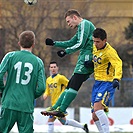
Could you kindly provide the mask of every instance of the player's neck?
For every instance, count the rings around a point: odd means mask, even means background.
[[[32,49],[30,48],[21,48],[21,50],[23,50],[27,51],[32,52]]]
[[[53,74],[52,77],[53,78],[58,74]]]

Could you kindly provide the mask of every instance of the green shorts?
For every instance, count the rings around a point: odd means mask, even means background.
[[[18,111],[13,110],[5,108],[3,108],[1,109],[0,120],[0,133],[9,133],[10,131],[13,127],[16,122],[18,129],[19,133],[32,133],[34,132],[33,125],[33,113],[29,113]]]

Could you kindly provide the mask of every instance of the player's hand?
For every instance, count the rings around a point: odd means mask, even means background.
[[[85,61],[84,64],[84,66],[87,68],[94,68],[94,65],[93,61],[87,60],[89,61]]]
[[[114,79],[113,82],[113,88],[117,88],[119,91],[119,83],[118,79]]]
[[[54,41],[52,39],[48,38],[45,40],[46,45],[53,46],[54,45]]]
[[[62,58],[62,56],[63,58],[66,54],[65,50],[61,50],[57,52],[58,56]]]

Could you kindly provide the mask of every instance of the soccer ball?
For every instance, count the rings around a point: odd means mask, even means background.
[[[37,3],[37,0],[24,0],[24,2],[28,5],[33,5]]]

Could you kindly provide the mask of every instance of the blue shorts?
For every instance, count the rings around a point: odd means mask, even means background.
[[[102,101],[103,106],[106,108],[108,108],[109,103],[111,100],[115,92],[115,88],[113,88],[112,83],[113,82],[101,81],[95,81],[95,83],[93,87],[92,92],[91,104],[92,112],[95,110],[93,109],[94,103],[101,101]]]

